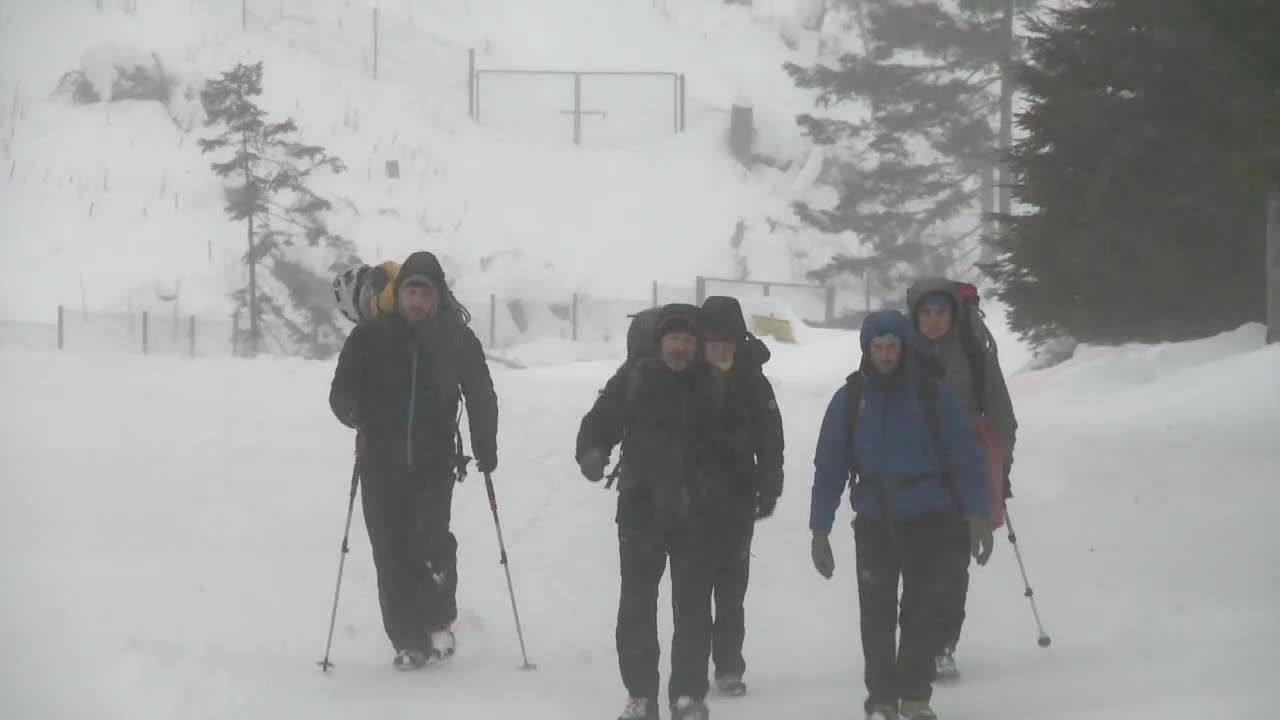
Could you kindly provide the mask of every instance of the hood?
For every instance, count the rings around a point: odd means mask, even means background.
[[[920,279],[910,287],[907,293],[907,307],[910,317],[914,318],[918,311],[919,305],[925,296],[935,293],[945,293],[951,297],[957,312],[963,307],[963,298],[955,284],[950,279],[939,277]]]
[[[704,334],[709,338],[717,338],[740,341],[748,335],[748,331],[739,301],[735,298],[727,296],[710,296],[705,299],[702,305],[702,314],[704,326]]]
[[[872,313],[865,318],[860,333],[860,345],[863,353],[861,369],[870,372],[874,372],[869,353],[870,345],[873,338],[888,334],[896,335],[902,342],[902,358],[900,367],[905,375],[914,375],[918,372],[917,363],[919,362],[915,330],[906,316],[898,310],[881,310]]]

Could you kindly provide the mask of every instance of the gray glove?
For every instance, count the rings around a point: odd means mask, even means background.
[[[989,515],[967,515],[965,519],[968,526],[970,541],[970,547],[972,555],[980,566],[985,565],[988,561],[993,551],[993,530]]]
[[[833,575],[835,567],[834,559],[829,540],[829,531],[814,530],[811,545],[812,562],[817,572],[825,578],[830,579]]]
[[[599,448],[592,448],[584,453],[578,460],[581,473],[585,478],[591,482],[598,482],[603,478],[604,470],[608,462],[608,454],[603,450]]]

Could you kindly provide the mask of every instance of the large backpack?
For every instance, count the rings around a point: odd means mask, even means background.
[[[969,364],[972,384],[979,414],[986,415],[986,373],[988,355],[997,355],[997,347],[993,336],[984,321],[985,314],[980,305],[980,297],[977,287],[970,283],[953,281],[953,285],[962,300],[958,313],[958,329],[960,342]]]
[[[922,372],[919,377],[918,397],[930,439],[941,465],[941,479],[955,512],[962,512],[959,493],[954,483],[951,460],[942,437],[938,412],[938,388],[928,372]],[[848,377],[846,398],[847,450],[846,460],[851,479],[857,480],[858,474],[854,440],[862,403],[865,380],[864,371],[860,369]],[[883,484],[872,482],[871,487],[886,523],[891,529],[894,525],[891,506]],[[916,352],[921,359],[927,358],[927,354],[909,348],[908,352]]]
[[[663,308],[659,306],[645,309],[629,316],[631,320],[627,331],[626,348],[626,357],[629,361],[638,356],[652,353],[657,343],[658,324]]]

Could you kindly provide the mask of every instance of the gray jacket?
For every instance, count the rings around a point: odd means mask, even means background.
[[[962,319],[957,315],[949,332],[938,341],[919,336],[919,347],[935,356],[946,368],[945,383],[971,416],[978,416],[980,407],[984,409],[1001,440],[1010,464],[1016,440],[1017,421],[995,347],[988,330],[979,318],[973,317],[977,347],[984,348],[985,368],[983,397],[980,404],[968,356],[958,330]],[[963,299],[950,280],[943,278],[927,278],[918,281],[909,288],[907,299],[910,315],[914,324],[919,305],[925,296],[937,292],[945,292],[952,296],[959,314],[964,312]]]

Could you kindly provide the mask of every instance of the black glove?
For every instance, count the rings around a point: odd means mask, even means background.
[[[603,477],[605,468],[608,462],[608,455],[604,450],[597,448],[592,448],[584,453],[578,460],[581,473],[589,482],[599,482]]]
[[[834,559],[829,540],[829,532],[825,531],[814,530],[811,545],[811,553],[813,564],[818,573],[826,579],[830,579],[833,575],[835,567]]]
[[[757,499],[756,512],[755,516],[757,520],[765,519],[769,517],[774,513],[778,499],[777,495],[767,495],[760,493]]]
[[[965,519],[967,523],[970,537],[970,550],[977,562],[981,567],[987,563],[992,553],[994,544],[992,525],[989,516],[983,515],[967,515]]]
[[[486,457],[480,457],[476,458],[476,468],[483,474],[490,474],[496,469],[497,461],[496,456],[488,456]]]
[[[756,515],[758,519],[766,518],[772,515],[783,489],[783,468],[763,469],[759,470],[757,482],[757,511]]]

